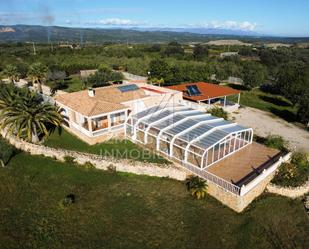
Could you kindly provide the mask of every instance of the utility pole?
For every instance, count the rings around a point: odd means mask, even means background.
[[[34,42],[32,42],[33,48],[33,54],[36,55],[36,51]]]

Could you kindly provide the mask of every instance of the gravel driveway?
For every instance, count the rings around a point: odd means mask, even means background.
[[[236,122],[247,127],[251,127],[254,129],[254,133],[260,136],[264,137],[268,135],[278,135],[282,136],[285,140],[289,142],[291,148],[295,147],[299,150],[309,152],[309,132],[301,128],[278,117],[277,117],[270,113],[253,108],[247,107],[243,108],[240,108],[237,113],[230,114],[234,117]]]

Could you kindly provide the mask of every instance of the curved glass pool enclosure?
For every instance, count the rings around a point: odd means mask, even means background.
[[[180,105],[172,105],[168,106],[154,106],[136,114],[130,116],[126,124],[126,135],[132,139],[155,149],[163,153],[179,162],[204,169],[224,158],[239,150],[252,142],[253,136],[253,132],[252,128],[246,128],[235,123],[216,117],[204,112]]]

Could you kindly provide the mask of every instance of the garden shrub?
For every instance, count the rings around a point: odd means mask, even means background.
[[[94,169],[95,167],[91,162],[87,161],[88,162],[84,163],[83,167],[87,169]]]
[[[196,176],[190,177],[192,178],[187,179],[186,184],[187,189],[191,194],[193,196],[198,199],[201,199],[205,197],[207,192],[207,184],[205,180],[200,178]]]
[[[73,164],[77,163],[75,161],[75,158],[70,156],[65,156],[64,159],[65,163]]]
[[[287,186],[296,187],[301,185],[305,183],[309,178],[309,162],[307,156],[309,156],[305,153],[303,153],[297,152],[293,154],[289,163],[284,163],[281,165],[277,174],[273,180],[273,183],[283,186]]]
[[[276,135],[270,135],[266,137],[264,143],[267,147],[274,148],[282,151],[286,151],[287,144],[285,140],[280,136]]]
[[[61,203],[62,208],[63,207],[67,207],[73,204],[74,202],[75,204],[76,198],[74,194],[69,194],[65,196]]]
[[[228,118],[228,113],[221,108],[219,107],[215,107],[211,108],[208,112],[212,115],[220,118],[224,118],[226,121]]]
[[[292,157],[291,159],[291,163],[294,164],[298,165],[298,167],[302,170],[308,170],[309,165],[308,160],[308,155],[305,153],[299,152],[295,152]]]
[[[107,170],[110,172],[116,172],[116,166],[112,164],[111,163],[108,167],[107,165]]]

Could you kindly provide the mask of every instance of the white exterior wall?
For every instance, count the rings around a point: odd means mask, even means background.
[[[95,131],[90,131],[81,126],[84,122],[86,117],[88,123],[88,119],[93,119],[105,116],[107,116],[110,123],[110,115],[112,114],[121,113],[125,112],[125,117],[123,120],[127,120],[127,109],[125,110],[116,111],[99,115],[88,117],[77,112],[57,102],[57,105],[64,110],[65,116],[67,121],[70,128],[73,127],[85,135],[89,137],[96,137],[104,134],[112,130],[117,130],[117,126],[120,129],[124,129],[124,124],[117,125],[112,127],[110,126],[107,128]],[[75,112],[76,122],[72,121],[74,111]]]
[[[126,111],[126,115],[125,120],[127,119],[127,110],[129,110],[134,114],[142,111],[152,106],[158,105],[173,104],[180,104],[182,100],[182,92],[176,91],[169,89],[143,83],[135,83],[140,87],[145,87],[149,89],[153,89],[154,91],[143,89],[147,96],[144,98],[134,100],[120,103],[128,107]],[[69,127],[73,127],[85,135],[89,137],[95,137],[103,135],[111,131],[117,130],[117,127],[110,127],[103,129],[95,131],[90,131],[82,127],[82,125],[84,122],[84,118],[88,119],[90,118],[92,119],[104,116],[108,116],[109,121],[111,122],[110,115],[116,113],[122,112],[125,110],[108,113],[104,113],[96,116],[88,117],[81,114],[76,111],[71,109],[64,105],[58,102],[55,103],[59,106],[65,110],[65,115],[68,120]],[[76,114],[76,122],[72,121],[74,111]],[[122,129],[124,133],[124,124],[119,125],[119,130]]]

